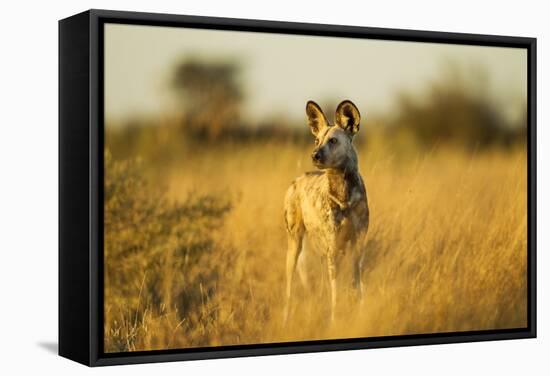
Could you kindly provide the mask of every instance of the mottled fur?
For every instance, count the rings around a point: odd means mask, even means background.
[[[361,262],[369,221],[369,212],[365,187],[358,170],[357,155],[352,143],[353,136],[359,130],[360,113],[351,101],[344,101],[337,107],[335,126],[329,124],[321,109],[315,102],[309,101],[306,106],[309,126],[316,140],[312,158],[318,171],[308,172],[294,180],[287,191],[284,203],[285,211],[284,215],[288,234],[286,304],[284,315],[285,323],[288,317],[293,280],[297,263],[302,251],[303,240],[306,235],[309,243],[318,255],[326,259],[331,295],[331,319],[334,319],[337,296],[337,275],[342,259],[347,255],[352,257],[354,269],[354,284],[362,297],[361,274]]]

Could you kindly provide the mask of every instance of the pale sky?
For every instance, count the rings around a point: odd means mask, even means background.
[[[105,113],[107,120],[121,120],[133,116],[156,116],[173,110],[175,103],[169,84],[172,71],[176,62],[189,57],[237,61],[243,65],[242,75],[245,93],[245,114],[254,120],[275,115],[284,115],[296,119],[304,116],[305,103],[310,99],[317,101],[350,99],[358,105],[362,112],[391,111],[397,92],[402,89],[417,90],[423,88],[429,80],[438,77],[447,62],[459,64],[475,78],[475,67],[485,67],[489,76],[486,89],[493,99],[507,111],[506,115],[514,116],[527,97],[527,53],[525,49],[391,41],[244,32],[117,24],[105,24]]]

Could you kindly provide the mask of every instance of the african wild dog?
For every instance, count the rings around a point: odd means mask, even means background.
[[[317,171],[306,173],[293,181],[285,196],[284,213],[288,236],[288,247],[286,265],[286,304],[283,321],[287,323],[293,280],[297,263],[302,250],[304,235],[320,256],[325,258],[330,285],[331,303],[331,321],[334,320],[337,297],[337,274],[344,254],[352,257],[354,285],[362,297],[361,268],[362,251],[364,247],[369,223],[369,212],[365,187],[358,170],[357,154],[352,143],[353,136],[359,130],[360,114],[356,106],[347,99],[337,106],[334,126],[330,124],[319,106],[314,101],[309,101],[306,106],[308,124],[315,138],[315,148],[311,156]]]

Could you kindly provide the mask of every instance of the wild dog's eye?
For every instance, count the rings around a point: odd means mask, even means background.
[[[338,142],[337,138],[331,138],[330,137],[329,142],[334,145],[335,144]]]

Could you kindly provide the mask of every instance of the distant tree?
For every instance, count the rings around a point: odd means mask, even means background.
[[[422,144],[427,145],[437,142],[446,142],[459,143],[469,147],[482,147],[494,144],[508,144],[521,134],[520,129],[504,117],[502,109],[496,105],[487,90],[487,75],[483,70],[479,70],[470,77],[466,78],[463,72],[459,71],[457,67],[452,67],[438,79],[428,85],[422,96],[417,92],[402,93],[399,98],[396,118],[394,123],[398,128],[410,133]]]
[[[243,91],[239,80],[240,66],[233,62],[224,61],[222,62],[191,59],[184,61],[177,65],[173,76],[172,85],[175,91],[182,101],[184,114],[184,126],[187,131],[193,132],[195,136],[206,138],[211,140],[217,138],[226,130],[235,128],[239,125]]]

